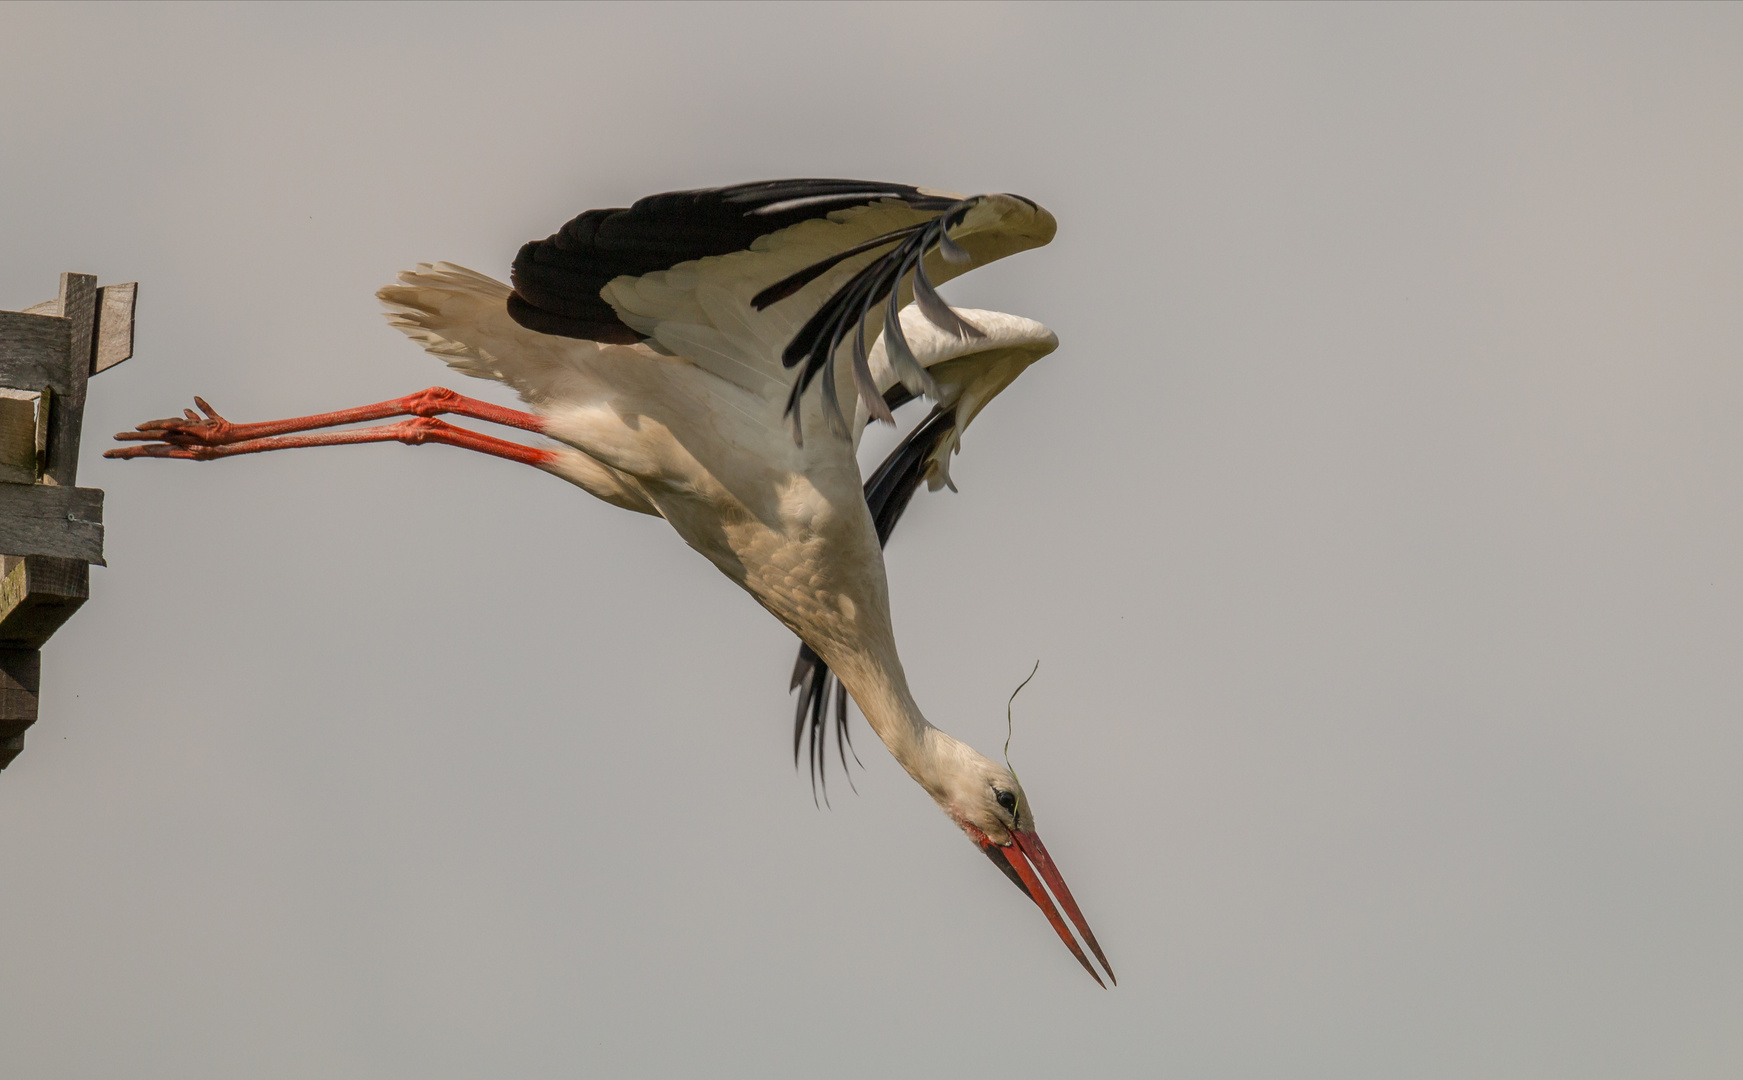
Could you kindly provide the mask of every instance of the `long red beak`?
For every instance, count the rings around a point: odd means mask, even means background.
[[[1014,882],[1022,888],[1042,911],[1058,935],[1098,985],[1106,986],[1057,909],[1062,908],[1108,976],[1109,981],[1117,986],[1117,979],[1064,880],[1037,834],[1033,832],[1013,831],[1014,843],[999,845],[988,839],[982,843],[983,852]]]

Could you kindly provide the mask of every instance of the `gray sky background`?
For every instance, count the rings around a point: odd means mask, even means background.
[[[136,358],[93,383],[81,482],[107,490],[109,568],[93,571],[93,600],[46,648],[43,717],[0,782],[0,1045],[8,1077],[796,1076],[1735,1077],[1743,1067],[1743,511],[1743,10],[1736,7],[5,7],[0,21],[0,308],[49,298],[63,269],[141,282]],[[415,262],[448,259],[503,278],[516,248],[585,210],[668,189],[810,174],[1027,194],[1058,216],[1058,240],[950,286],[953,301],[1042,319],[1064,343],[978,420],[953,471],[962,493],[919,496],[889,550],[897,628],[918,699],[937,724],[996,754],[1006,696],[1039,656],[1011,748],[1043,829],[1124,981],[1096,991],[1046,927],[854,721],[865,770],[821,812],[789,761],[791,637],[657,521],[620,512],[542,474],[447,448],[361,447],[204,464],[102,461],[105,435],[204,396],[234,419],[264,419],[375,401],[455,378],[382,322],[372,291]]]

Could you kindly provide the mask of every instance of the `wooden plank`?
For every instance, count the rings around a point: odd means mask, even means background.
[[[0,550],[18,553],[0,556],[0,769],[4,769],[22,750],[25,731],[37,718],[40,684],[40,647],[89,597],[89,563],[102,561],[102,491],[75,487],[87,378],[132,356],[136,282],[98,289],[93,275],[62,274],[59,298],[22,312],[0,312],[0,387],[23,392],[7,394],[0,435],[13,434],[2,455],[10,483],[0,483]]]
[[[0,386],[33,391],[50,385],[58,393],[65,392],[67,381],[65,368],[71,342],[71,324],[68,320],[57,316],[0,310]]]
[[[40,694],[40,653],[36,648],[23,649],[0,649],[0,769],[4,769],[23,750],[25,729],[37,720]]]
[[[0,648],[0,740],[19,734],[38,719],[40,681],[40,652],[34,648]]]
[[[133,332],[137,290],[137,282],[101,286],[97,290],[97,324],[94,356],[90,374],[95,375],[130,358],[133,352]]]
[[[34,484],[38,481],[46,457],[48,404],[44,397],[48,390],[26,391],[0,386],[0,482]]]
[[[35,556],[24,558],[8,556],[0,558],[0,637],[0,648],[40,648],[82,605],[89,595],[89,565],[77,560]]]
[[[102,550],[103,538],[102,515],[103,494],[102,490],[40,485],[0,484],[0,551],[12,555],[45,555],[77,559],[103,566]]]
[[[50,415],[49,450],[43,483],[69,488],[75,487],[87,379],[94,363],[96,320],[96,280],[93,275],[66,273],[61,275],[60,303],[69,325],[69,346],[64,377],[65,390],[55,386]],[[29,551],[12,551],[6,544],[0,543],[0,551],[27,555]]]

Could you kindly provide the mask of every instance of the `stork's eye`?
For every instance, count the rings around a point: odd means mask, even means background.
[[[1006,811],[1014,813],[1017,802],[1016,797],[1012,791],[999,790],[995,789],[996,793],[996,800]]]

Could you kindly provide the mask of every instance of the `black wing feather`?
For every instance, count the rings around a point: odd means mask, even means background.
[[[618,275],[639,276],[700,258],[747,250],[757,238],[801,222],[883,199],[896,199],[922,210],[946,210],[953,201],[923,194],[914,186],[843,179],[795,179],[666,193],[642,198],[630,207],[588,210],[546,239],[525,244],[514,261],[511,278],[515,291],[509,302],[510,315],[521,325],[543,333],[614,343],[641,341],[645,337],[623,323],[599,292]]]
[[[837,349],[851,334],[863,341],[866,317],[890,296],[904,275],[913,272],[915,296],[927,318],[942,329],[962,337],[981,337],[981,331],[945,305],[933,289],[924,267],[924,255],[935,246],[941,247],[952,262],[967,256],[948,236],[947,230],[960,224],[976,200],[970,199],[947,204],[936,218],[911,228],[896,231],[805,268],[759,293],[751,302],[759,311],[784,298],[852,254],[858,254],[884,243],[895,242],[895,247],[871,262],[825,301],[782,351],[783,366],[801,368],[785,406],[787,414],[795,416],[800,398],[818,374],[831,369]],[[831,416],[832,426],[845,428],[845,418]],[[876,413],[872,398],[866,404]],[[899,335],[899,323],[892,326]]]
[[[746,250],[761,236],[842,210],[891,199],[937,216],[841,251],[765,288],[751,302],[758,311],[787,298],[848,258],[889,246],[821,305],[782,352],[783,365],[800,368],[786,405],[796,441],[802,441],[797,402],[819,374],[832,368],[838,348],[851,336],[857,337],[856,385],[872,414],[884,420],[863,355],[867,315],[895,292],[903,276],[911,272],[922,312],[941,328],[965,337],[979,336],[979,330],[955,314],[936,295],[925,273],[924,256],[935,246],[953,263],[968,260],[968,254],[948,237],[947,230],[960,224],[976,201],[926,195],[914,186],[839,179],[811,179],[762,182],[649,196],[628,207],[588,210],[547,239],[525,244],[513,263],[508,311],[518,323],[538,332],[610,343],[633,343],[646,338],[623,321],[600,293],[613,278],[647,274],[693,260]],[[829,428],[845,437],[849,426],[828,380],[823,395]]]

